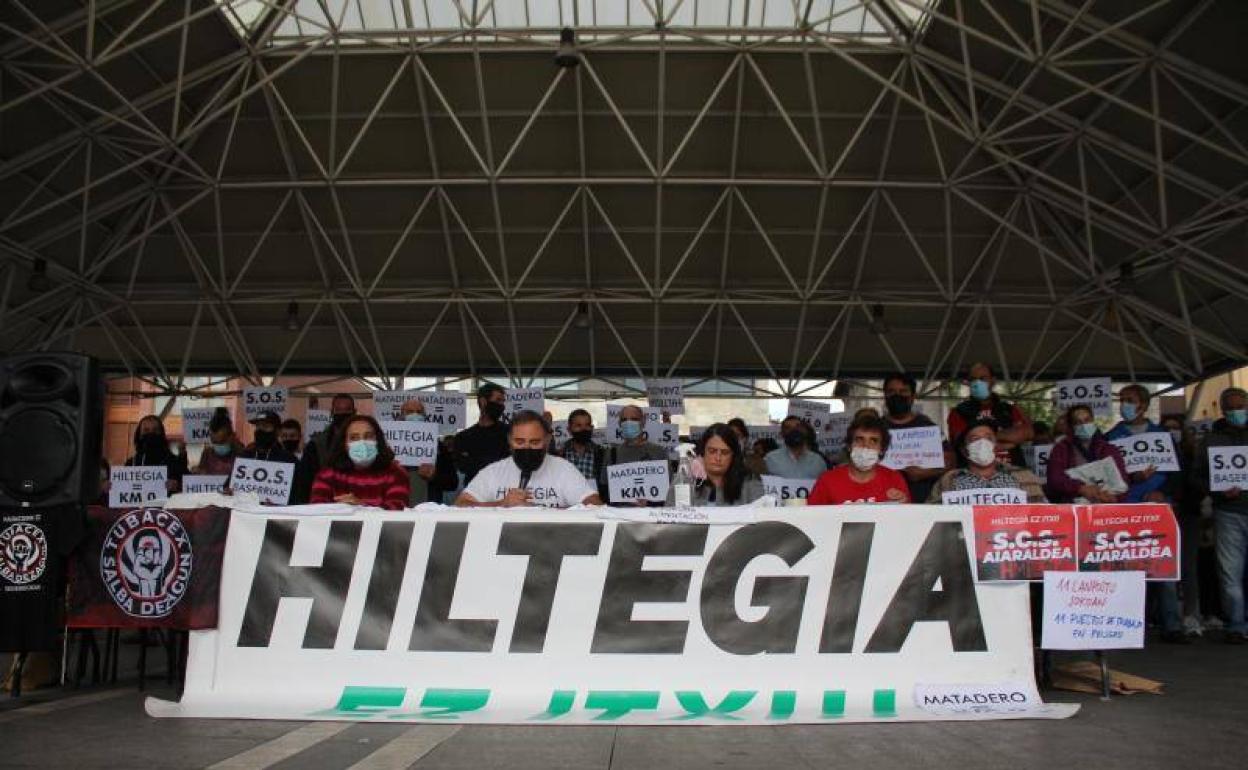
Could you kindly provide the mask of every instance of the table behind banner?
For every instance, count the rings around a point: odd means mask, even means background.
[[[184,630],[215,628],[217,624],[220,577],[230,510],[216,507],[187,510],[152,508],[128,510],[91,507],[88,511],[87,533],[71,559],[67,625],[72,628],[162,628]]]
[[[599,518],[596,511],[359,512],[349,516],[233,513],[222,572],[220,629],[193,633],[185,694],[179,704],[148,699],[147,712],[155,716],[552,724],[588,723],[675,725],[813,723],[889,720],[1066,717],[1077,707],[1042,704],[1034,682],[1027,586],[975,582],[971,507],[864,507],[733,510],[739,523],[722,525],[650,524]]]

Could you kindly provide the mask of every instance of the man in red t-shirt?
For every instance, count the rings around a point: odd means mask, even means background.
[[[807,500],[807,505],[831,505],[873,503],[887,503],[902,504],[911,502],[907,483],[903,474],[880,464],[889,446],[888,424],[878,416],[865,415],[851,423],[847,431],[846,444],[849,449],[850,463],[825,472],[819,477]]]
[[[1034,433],[1031,421],[1016,405],[1002,399],[993,392],[996,377],[990,365],[980,362],[972,365],[968,371],[967,380],[970,397],[957,405],[947,416],[948,438],[952,444],[974,422],[981,420],[993,423],[997,429],[997,439],[996,448],[999,461],[1021,467],[1025,464],[1020,445],[1032,440]]]

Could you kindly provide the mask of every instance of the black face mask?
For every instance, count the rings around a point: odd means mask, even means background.
[[[573,441],[580,444],[587,444],[592,441],[593,433],[592,429],[590,430],[580,430],[571,432],[571,436]]]
[[[799,429],[795,429],[783,433],[783,440],[786,446],[792,449],[798,448],[806,444],[806,437],[804,432]]]
[[[498,421],[502,416],[505,408],[503,404],[489,400],[482,408],[482,412],[489,420]]]
[[[909,397],[899,394],[892,394],[885,397],[885,405],[888,412],[891,416],[899,417],[910,412],[912,403]]]
[[[255,443],[257,448],[266,449],[272,447],[275,442],[276,437],[276,433],[271,431],[261,431],[257,430],[255,433]]]
[[[287,451],[292,453],[298,453],[300,441],[296,439],[290,439],[281,442],[283,448]]]
[[[546,453],[546,449],[536,448],[526,448],[522,449],[512,449],[512,460],[523,473],[532,473],[539,469],[544,461]]]

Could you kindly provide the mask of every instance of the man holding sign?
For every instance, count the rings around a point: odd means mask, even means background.
[[[927,500],[929,504],[954,504],[966,505],[1047,503],[1039,478],[1031,471],[1002,463],[998,460],[996,450],[996,426],[992,421],[980,420],[971,424],[955,444],[957,453],[966,459],[968,466],[945,473],[932,490]]]
[[[1214,424],[1196,455],[1192,481],[1210,494],[1215,522],[1218,569],[1224,608],[1228,618],[1227,642],[1237,644],[1248,644],[1248,618],[1245,614],[1245,597],[1243,583],[1248,553],[1248,463],[1248,392],[1240,388],[1228,388],[1222,392],[1218,402],[1225,417]]]

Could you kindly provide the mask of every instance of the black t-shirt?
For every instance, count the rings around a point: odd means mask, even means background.
[[[63,624],[65,573],[67,557],[83,536],[85,529],[84,513],[79,506],[71,505],[52,508],[34,509],[8,508],[0,510],[0,651],[13,652],[51,650],[57,646],[57,634]]]
[[[475,425],[456,434],[454,440],[454,454],[456,469],[465,475],[464,484],[469,483],[478,472],[487,465],[510,455],[508,435],[508,426],[499,421],[490,426]]]

